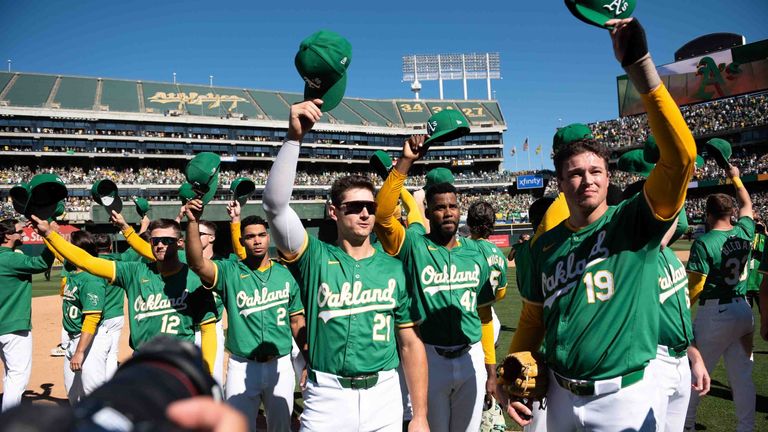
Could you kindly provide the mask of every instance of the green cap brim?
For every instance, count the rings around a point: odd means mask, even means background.
[[[140,218],[143,218],[148,212],[150,208],[150,206],[147,200],[146,199],[138,197],[133,199],[133,201],[135,205],[136,211]]]
[[[112,211],[121,213],[123,208],[123,204],[121,199],[118,194],[118,189],[116,184],[112,181],[108,179],[104,179],[98,181],[92,185],[91,194],[94,201],[105,208],[111,217]]]
[[[466,135],[470,133],[470,128],[466,126],[460,126],[450,130],[436,132],[429,137],[424,143],[425,145],[430,144],[436,142],[448,142]]]
[[[603,26],[597,25],[591,21],[588,20],[584,17],[582,15],[576,8],[575,4],[573,0],[565,0],[565,3],[567,7],[574,17],[587,24],[596,26],[601,28],[605,28]]]
[[[384,179],[388,177],[390,169],[392,168],[392,160],[388,153],[381,150],[377,150],[370,158],[370,164],[374,172],[379,176]]]
[[[67,197],[67,190],[65,185],[56,181],[47,181],[31,187],[29,199],[26,208],[27,213],[36,216],[41,219],[47,220],[52,219],[54,215],[59,202]]]
[[[219,173],[217,172],[209,183],[208,185],[209,187],[208,191],[201,198],[204,206],[212,200],[216,193],[218,187]]]
[[[255,191],[255,184],[252,180],[245,178],[238,178],[230,185],[230,189],[234,196],[236,201],[242,206],[246,204],[248,200]]]
[[[322,89],[313,88],[305,84],[304,95],[304,100],[322,99],[323,103],[321,107],[321,112],[325,112],[330,111],[340,104],[344,96],[347,84],[347,75],[346,73],[326,91],[322,93]]]
[[[195,199],[196,195],[195,191],[190,183],[183,183],[180,187],[178,193],[180,199],[182,204],[186,204],[189,200]]]
[[[701,155],[697,155],[696,157],[695,164],[696,168],[702,168],[705,164],[705,160]]]
[[[727,145],[728,147],[722,149],[711,143],[716,140],[714,139],[705,143],[705,148],[707,152],[716,162],[719,167],[725,170],[727,170],[729,166],[729,160],[732,152],[730,148],[730,143],[723,140],[718,140],[724,143],[721,145]]]
[[[12,200],[12,204],[14,209],[18,214],[22,215],[26,215],[26,208],[29,201],[30,193],[28,186],[25,184],[21,184],[11,188],[9,193]]]

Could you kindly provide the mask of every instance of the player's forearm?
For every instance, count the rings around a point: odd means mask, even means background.
[[[694,139],[679,109],[664,85],[660,85],[648,94],[640,94],[647,112],[648,122],[658,145],[660,156],[659,160],[649,176],[644,189],[649,202],[656,216],[666,220],[676,216],[682,207],[695,165],[696,147]]]
[[[246,252],[244,246],[240,243],[241,235],[241,224],[239,220],[237,222],[233,221],[230,224],[230,230],[232,247],[234,252],[241,260],[246,258]]]
[[[400,351],[402,362],[413,411],[413,418],[419,417],[426,418],[427,412],[427,395],[428,381],[426,351],[415,327],[399,330]]]
[[[200,236],[198,221],[189,221],[187,225],[186,252],[188,264],[190,268],[199,276],[204,286],[209,287],[214,286],[216,274],[215,266],[211,260],[204,258],[203,253],[203,248]]]
[[[122,229],[122,233],[130,247],[136,251],[139,255],[151,261],[155,261],[156,260],[152,252],[151,245],[143,239],[136,233],[132,227],[129,226],[123,230]]]
[[[55,259],[59,260],[62,264],[63,265],[65,260],[64,257],[59,254],[50,244],[46,238],[43,238],[43,241],[49,251],[54,255]]]
[[[298,141],[285,141],[282,146],[270,170],[263,195],[263,206],[271,228],[270,233],[278,249],[288,255],[295,255],[300,251],[305,239],[305,231],[300,219],[289,204],[294,184],[300,147]]]
[[[481,343],[484,354],[485,364],[495,364],[496,362],[495,344],[494,337],[494,330],[491,307],[489,306],[478,307],[478,312],[481,323]]]
[[[116,275],[116,268],[114,262],[92,256],[87,252],[71,244],[58,234],[59,233],[51,232],[46,237],[51,245],[62,256],[77,267],[93,275],[104,278],[112,282]]]
[[[95,336],[98,324],[101,320],[102,314],[100,313],[83,314],[83,322],[81,328],[81,335],[75,352],[84,354],[89,348]]]
[[[201,337],[201,349],[204,362],[209,373],[212,373],[215,362],[217,347],[216,329],[215,328],[216,322],[214,321],[200,325]]]
[[[524,351],[529,351],[533,352],[538,351],[544,338],[545,333],[545,329],[543,321],[543,306],[532,304],[524,301],[517,329],[509,346],[508,353]]]
[[[392,255],[397,254],[405,237],[405,229],[393,216],[394,211],[404,183],[406,175],[396,170],[391,170],[387,178],[376,196],[377,209],[376,214],[376,221],[374,229],[384,249],[388,254]]]
[[[739,176],[730,178],[733,184],[736,192],[736,196],[739,204],[739,217],[747,217],[754,218],[753,210],[753,206],[752,201],[749,194]]]
[[[692,272],[688,272],[688,281],[689,295],[690,303],[692,304],[696,302],[703,290],[706,280],[706,276],[700,273]]]
[[[291,330],[294,340],[306,362],[309,361],[307,349],[306,336],[306,331],[305,318],[303,313],[291,315],[290,322]]]
[[[424,225],[424,219],[420,209],[415,199],[411,193],[404,187],[401,187],[400,198],[405,209],[407,213],[407,218],[408,226],[415,223],[419,223]]]

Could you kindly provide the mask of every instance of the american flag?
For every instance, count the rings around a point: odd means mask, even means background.
[[[523,144],[523,151],[528,151],[529,147],[528,138],[527,136]]]

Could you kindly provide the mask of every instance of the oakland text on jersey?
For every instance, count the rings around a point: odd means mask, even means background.
[[[143,312],[136,315],[136,320],[140,320],[144,318],[172,313],[180,311],[186,310],[188,306],[186,301],[189,293],[186,289],[179,297],[174,297],[166,298],[161,294],[150,294],[145,302],[142,297],[137,297],[133,304],[135,312]]]
[[[551,275],[542,272],[542,285],[547,293],[551,293],[560,287],[561,291],[550,297],[545,301],[545,306],[550,306],[553,301],[559,296],[564,294],[571,288],[577,284],[586,269],[591,266],[601,262],[609,256],[609,250],[603,246],[607,231],[603,230],[597,234],[597,238],[590,252],[588,258],[576,261],[576,251],[570,253],[565,258],[558,261],[554,268],[554,273]]]
[[[687,274],[684,267],[680,266],[675,267],[674,265],[668,264],[664,269],[664,275],[659,277],[659,285],[662,291],[660,294],[660,303],[663,303],[681,289],[688,289],[688,281]]]
[[[260,293],[258,289],[254,289],[253,296],[249,296],[245,291],[238,292],[236,298],[237,306],[240,310],[239,314],[243,316],[247,316],[254,312],[265,310],[279,305],[288,303],[290,296],[290,283],[286,281],[284,289],[269,292],[269,287],[262,287]]]
[[[474,287],[481,285],[479,276],[481,269],[476,263],[474,266],[474,270],[460,271],[452,263],[449,274],[448,265],[443,265],[442,272],[437,272],[435,268],[431,265],[425,266],[421,274],[421,280],[424,285],[423,291],[428,294],[433,295],[439,291],[459,289]]]
[[[318,307],[323,308],[327,306],[331,308],[343,308],[349,306],[361,306],[348,309],[329,310],[325,310],[319,313],[319,317],[326,322],[335,317],[344,316],[348,316],[375,310],[386,310],[395,308],[396,302],[394,296],[394,292],[397,286],[397,279],[390,278],[387,282],[387,288],[373,288],[364,290],[362,282],[357,281],[352,284],[344,282],[339,293],[333,292],[328,284],[324,282],[320,284],[317,301]]]
[[[75,301],[78,299],[75,295],[78,289],[79,288],[75,285],[71,287],[69,283],[66,283],[63,295],[63,300],[70,301],[70,302]]]

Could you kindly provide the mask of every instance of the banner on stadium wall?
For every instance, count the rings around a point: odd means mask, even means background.
[[[30,227],[24,227],[23,230],[22,243],[28,245],[40,245],[44,244],[41,236],[35,231]],[[59,232],[62,236],[66,236],[71,233],[80,230],[72,225],[59,225]]]
[[[489,236],[488,240],[492,243],[498,247],[509,247],[510,245],[510,239],[508,234],[495,234]]]
[[[517,190],[527,189],[544,188],[544,181],[542,175],[524,175],[522,176],[517,176]]]
[[[666,65],[657,68],[666,87],[679,106],[710,101],[768,89],[768,40],[766,40]],[[617,77],[619,116],[626,116],[640,114],[645,112],[639,93],[629,81],[627,75]]]

